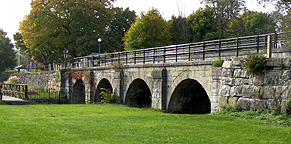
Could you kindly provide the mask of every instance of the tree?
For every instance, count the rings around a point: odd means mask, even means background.
[[[153,8],[154,9],[150,10],[145,14],[146,13],[141,13],[141,17],[136,19],[135,23],[132,24],[130,28],[126,33],[124,39],[125,43],[124,41],[125,50],[131,50],[145,48],[155,47],[162,46],[170,44],[170,36],[168,23],[164,20],[158,10]]]
[[[191,30],[191,36],[193,36],[192,41],[193,42],[197,42],[202,41],[211,40],[219,38],[219,32],[217,28],[217,24],[215,20],[215,14],[213,9],[209,7],[207,7],[204,9],[201,8],[194,13],[188,16],[187,21],[187,23],[189,27]]]
[[[217,27],[220,33],[220,36],[218,37],[222,38],[226,37],[226,33],[227,25],[229,24],[230,20],[234,18],[239,16],[240,12],[244,11],[246,9],[245,4],[245,0],[202,0],[202,2],[203,2],[210,6],[215,12],[215,18],[217,23]]]
[[[2,73],[6,68],[10,68],[13,69],[16,64],[15,57],[15,52],[13,50],[13,44],[11,44],[10,39],[5,36],[8,34],[1,29],[0,30],[0,56],[1,54],[0,61],[0,73]]]
[[[178,16],[178,17],[172,16],[171,20],[168,21],[169,25],[169,31],[171,35],[171,40],[172,44],[176,44],[189,43],[190,41],[190,31],[187,26],[187,18],[180,16]]]
[[[124,50],[123,39],[123,38],[125,34],[129,29],[130,28],[132,23],[134,23],[135,19],[136,19],[136,15],[134,11],[130,11],[128,7],[124,10],[121,8],[115,8],[114,13],[114,19],[109,23],[108,28],[102,36],[104,41],[102,45],[106,47],[107,51],[107,52],[122,51]]]
[[[233,18],[229,25],[229,32],[228,30],[229,37],[245,36],[250,35],[262,34],[275,32],[276,27],[276,23],[274,18],[269,14],[260,12],[250,11],[246,11],[238,18]]]
[[[54,62],[63,62],[63,52],[66,48],[72,57],[73,58],[82,54],[89,54],[93,49],[89,47],[83,47],[84,42],[91,43],[96,43],[96,48],[97,46],[96,39],[104,33],[106,27],[113,17],[112,6],[112,2],[115,0],[92,0],[88,1],[80,0],[68,0],[64,1],[58,0],[51,0],[47,1],[41,0],[34,0],[32,3],[32,9],[29,15],[20,23],[20,32],[27,48],[26,51],[36,61],[45,65]]]

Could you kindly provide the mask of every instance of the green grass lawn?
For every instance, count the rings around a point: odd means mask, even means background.
[[[213,144],[246,143],[291,143],[291,127],[267,125],[258,120],[247,120],[236,117],[215,115],[206,114],[202,115],[174,114],[164,113],[154,109],[140,109],[127,107],[123,105],[107,104],[89,104],[87,105],[24,105],[20,106],[10,105],[0,105],[0,143],[19,143],[23,144],[28,143],[52,143],[56,144],[61,143],[66,143],[70,144],[75,143],[119,143],[191,143],[209,143]]]

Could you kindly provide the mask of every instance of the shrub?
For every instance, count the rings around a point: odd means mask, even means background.
[[[118,99],[116,95],[116,94],[110,92],[112,91],[110,91],[105,88],[101,88],[102,92],[100,93],[102,101],[101,99],[101,102],[108,103],[117,103],[118,101]]]
[[[247,70],[247,73],[254,75],[258,75],[263,73],[267,70],[266,67],[266,57],[262,54],[260,53],[256,54],[258,53],[246,52],[248,53],[244,53],[248,56],[246,57],[242,60],[241,59],[242,65],[243,67],[244,65],[246,72]]]
[[[217,61],[213,61],[212,63],[212,67],[221,67],[222,66],[224,61],[219,57]]]
[[[16,76],[12,76],[6,81],[4,81],[4,84],[18,84],[19,82],[19,78]]]

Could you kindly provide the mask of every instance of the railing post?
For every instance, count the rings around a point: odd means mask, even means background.
[[[219,57],[221,57],[221,39],[219,39]]]
[[[143,64],[145,64],[145,49],[143,49]]]
[[[177,63],[177,59],[178,55],[177,57],[178,49],[177,44],[176,46],[176,54],[175,52],[176,57],[176,61]]]
[[[29,86],[25,85],[25,99],[28,100],[29,100],[28,93],[28,87]]]
[[[155,63],[155,53],[156,49],[154,49],[153,54],[153,63]]]
[[[203,40],[203,60],[205,60],[205,42]]]
[[[189,55],[189,59],[187,60],[191,61],[191,47],[189,43],[188,51]]]
[[[106,60],[107,55],[104,55],[105,57],[104,56],[105,62],[104,61],[105,65],[106,67],[107,58]]]
[[[118,52],[118,64],[120,64],[120,52]]]
[[[134,64],[136,64],[136,51],[134,51]]]
[[[164,64],[166,61],[166,47],[164,47],[164,55],[163,53],[164,59]]]
[[[277,48],[277,43],[278,35],[279,34],[275,33],[274,42],[274,48]]]
[[[257,37],[257,53],[259,53],[259,34]]]
[[[125,54],[126,52],[126,65],[127,63],[127,59],[128,61],[127,55],[128,55],[126,50]]]
[[[271,35],[268,35],[267,48],[267,58],[271,58],[272,56],[272,39]]]
[[[237,36],[237,48],[236,53],[238,54],[236,54],[238,58],[239,54],[239,38]]]

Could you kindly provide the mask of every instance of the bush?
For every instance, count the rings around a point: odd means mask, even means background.
[[[256,54],[258,53],[246,52],[248,53],[244,53],[248,56],[242,60],[241,59],[242,65],[243,66],[244,66],[246,71],[247,71],[248,74],[257,75],[264,73],[267,70],[266,65],[266,57],[260,53]]]
[[[110,92],[112,91],[110,91],[105,88],[101,88],[102,92],[100,93],[102,101],[101,99],[101,102],[108,103],[117,103],[118,101],[118,99],[116,95],[116,94]]]
[[[213,61],[211,64],[212,64],[212,67],[221,67],[222,66],[224,61],[219,57],[217,61]]]
[[[19,78],[16,76],[12,76],[6,81],[4,81],[4,84],[18,84],[19,82]]]

